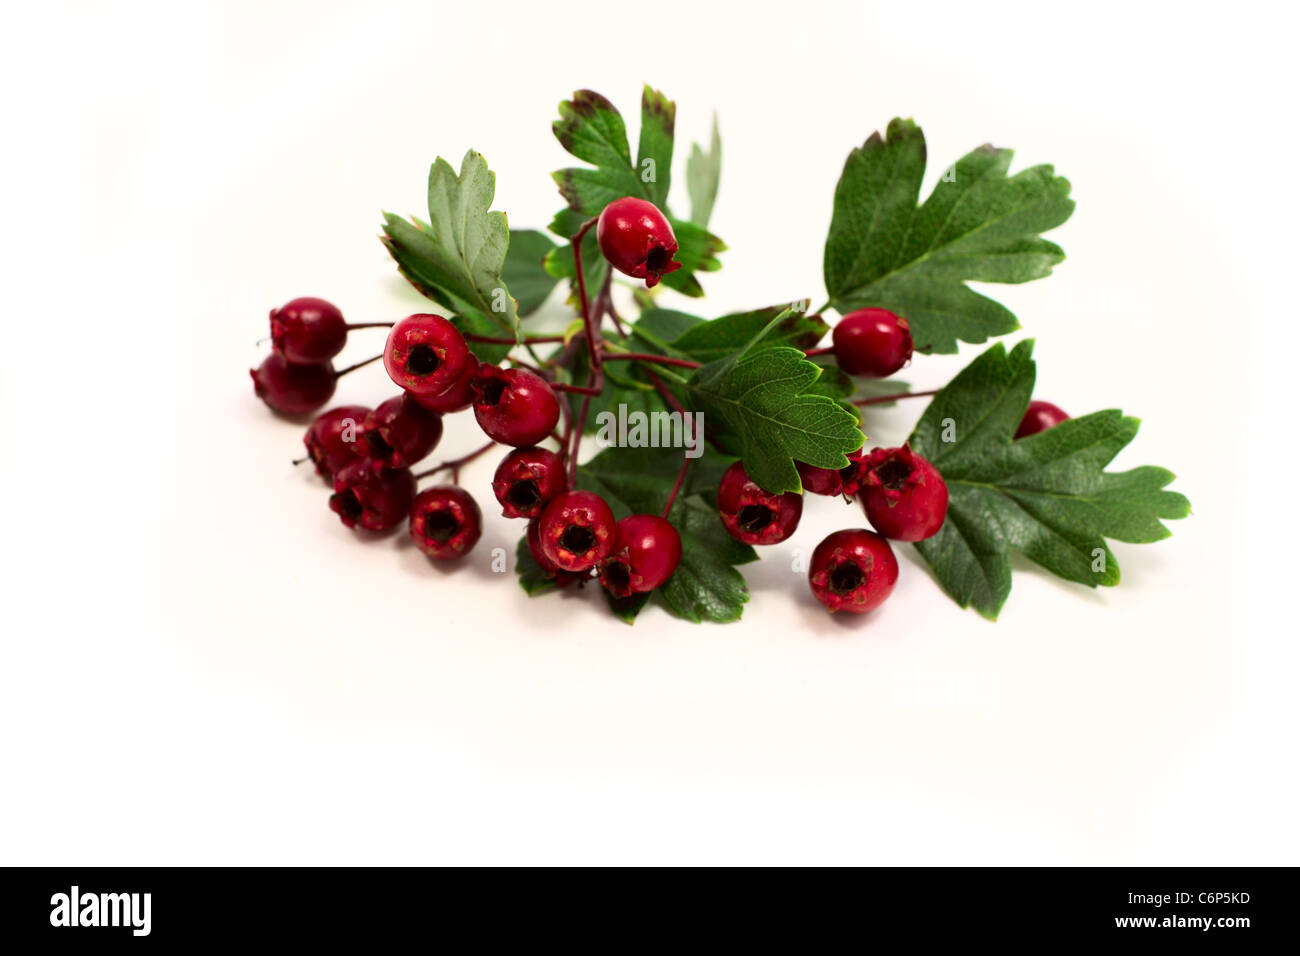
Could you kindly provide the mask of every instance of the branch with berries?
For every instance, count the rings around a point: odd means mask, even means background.
[[[1011,551],[1068,580],[1091,587],[1117,585],[1120,569],[1108,541],[1151,542],[1169,535],[1163,522],[1191,512],[1164,468],[1104,469],[1137,434],[1138,421],[1112,409],[1074,418],[1033,395],[1036,377],[1031,341],[985,349],[944,388],[916,392],[892,377],[921,354],[948,353],[1019,329],[1018,318],[969,282],[1021,283],[1049,275],[1065,254],[1044,236],[1073,212],[1069,183],[1045,165],[1010,173],[1011,151],[982,145],[954,163],[922,202],[925,138],[914,122],[897,119],[850,152],[834,194],[822,271],[828,299],[814,312],[808,299],[710,318],[660,305],[661,289],[702,298],[700,274],[719,269],[724,243],[708,229],[719,184],[721,148],[715,122],[709,149],[694,146],[685,169],[691,216],[677,219],[669,208],[676,105],[647,86],[635,158],[621,114],[603,96],[583,89],[562,104],[553,129],[563,147],[583,164],[553,174],[565,204],[545,232],[509,229],[503,213],[491,210],[496,180],[481,155],[467,152],[458,172],[442,158],[430,170],[428,220],[385,214],[383,240],[404,277],[439,309],[386,323],[349,324],[335,306],[316,298],[296,299],[271,313],[272,354],[252,374],[257,395],[284,417],[312,416],[329,403],[342,376],[379,358],[399,392],[376,406],[342,405],[315,417],[304,436],[308,457],[333,490],[328,504],[347,527],[382,535],[405,525],[418,548],[435,561],[464,559],[482,535],[482,509],[459,481],[463,466],[505,445],[490,486],[504,516],[526,522],[515,556],[519,584],[530,594],[598,581],[613,612],[630,623],[651,599],[686,621],[735,621],[750,596],[739,567],[797,533],[807,493],[858,504],[869,526],[835,532],[813,548],[806,575],[813,596],[831,611],[867,613],[888,599],[900,572],[892,541],[913,543],[943,589],[960,605],[995,619],[1011,592]],[[868,449],[863,416],[882,406],[921,396],[931,399],[906,442]],[[470,409],[489,442],[467,455],[419,471],[441,440],[444,416]],[[528,335],[522,325],[565,281],[576,318],[564,334]],[[384,352],[337,371],[333,364],[353,329],[387,328]],[[624,316],[613,301],[629,283],[638,315]],[[595,435],[602,450],[583,460],[583,438]]]

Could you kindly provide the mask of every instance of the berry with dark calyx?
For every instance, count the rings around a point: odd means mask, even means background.
[[[599,578],[602,585],[615,597],[627,597],[635,593],[646,593],[660,586],[670,578],[680,564],[682,549],[681,537],[671,523],[658,515],[631,515],[618,521],[615,542],[611,552],[601,565]]]
[[[442,393],[435,395],[423,395],[412,392],[407,392],[423,406],[431,411],[441,414],[448,414],[469,408],[473,400],[473,392],[472,385],[479,363],[475,355],[471,351],[465,370],[452,386]]]
[[[574,581],[580,579],[582,575],[564,571],[546,555],[541,545],[540,530],[540,518],[535,518],[529,521],[525,537],[530,554],[539,566],[554,582],[558,587],[565,587]]]
[[[843,317],[833,329],[832,336],[835,357],[840,368],[848,374],[874,378],[884,378],[900,370],[913,356],[913,344],[908,321],[888,310],[880,308],[866,308],[851,312]]]
[[[869,521],[877,531],[889,538],[905,541],[919,541],[930,537],[939,531],[945,520],[949,498],[946,483],[936,468],[928,461],[905,445],[900,448],[877,448],[870,452],[859,496]]]
[[[551,500],[540,515],[538,532],[542,551],[552,565],[563,571],[576,572],[586,571],[600,563],[612,550],[617,532],[616,523],[612,512],[604,500],[592,492],[578,490],[566,492]]]
[[[838,496],[842,494],[843,488],[842,477],[839,471],[814,466],[801,462],[795,462],[804,491],[808,493],[830,496]]]
[[[873,610],[885,601],[892,591],[898,578],[898,564],[888,540],[876,533],[863,529],[850,529],[836,532],[828,536],[814,549],[809,566],[810,587],[815,597],[832,612],[843,610],[854,613],[863,613]]]
[[[867,450],[863,447],[846,455],[849,461],[848,465],[840,469],[838,473],[841,479],[841,491],[846,501],[850,501],[860,492],[867,465]]]
[[[363,406],[339,406],[320,415],[314,420],[304,436],[304,443],[318,474],[332,483],[334,473],[367,453],[368,447],[364,440],[364,425],[370,410]]]
[[[370,458],[378,465],[393,468],[410,466],[426,457],[440,441],[443,431],[441,416],[420,404],[407,392],[380,403],[366,418],[364,436]]]
[[[497,467],[492,483],[495,496],[502,506],[504,516],[510,518],[533,518],[538,516],[546,504],[557,495],[568,489],[563,460],[555,452],[535,447],[515,449],[506,455]]]
[[[470,351],[461,333],[445,318],[432,314],[415,314],[398,321],[389,332],[384,352],[384,365],[391,379],[402,388],[420,395],[431,396],[445,392],[458,382],[470,361]]]
[[[1027,410],[1018,427],[1014,437],[1018,439],[1044,431],[1061,423],[1070,417],[1066,412],[1054,404],[1045,401],[1035,400],[1029,403]]]
[[[520,447],[535,445],[550,435],[558,422],[560,411],[558,399],[548,383],[538,375],[523,369],[513,368],[504,369],[487,363],[481,363],[473,382],[474,399],[473,406],[476,419],[487,436],[500,443]]]
[[[603,255],[613,267],[631,277],[645,279],[647,288],[654,287],[663,275],[679,269],[681,264],[672,260],[678,249],[678,243],[667,219],[653,203],[634,197],[624,197],[608,204],[601,213],[597,225],[597,240]]]
[[[797,528],[802,513],[803,497],[796,493],[772,494],[762,489],[750,479],[741,462],[737,461],[726,470],[719,484],[718,505],[721,520],[728,533],[741,542],[752,545],[772,545],[788,539]]]
[[[300,364],[323,362],[332,359],[342,351],[347,339],[347,324],[340,310],[328,301],[312,297],[296,298],[270,313],[270,329],[273,348],[291,362]]]
[[[337,377],[331,362],[303,364],[289,362],[280,353],[272,352],[256,370],[250,370],[256,396],[264,401],[272,410],[288,416],[300,416],[316,411],[325,405],[334,394]]]
[[[389,531],[398,526],[407,516],[416,492],[416,481],[408,468],[394,469],[378,467],[369,459],[359,458],[336,473],[334,480],[334,493],[330,498],[330,508],[337,513],[345,526],[377,532]]]
[[[412,540],[423,553],[434,559],[447,560],[461,557],[472,549],[481,536],[482,520],[480,509],[471,495],[458,486],[448,485],[431,488],[419,493],[410,507],[409,529]]]

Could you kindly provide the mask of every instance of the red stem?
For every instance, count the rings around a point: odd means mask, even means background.
[[[638,361],[687,368],[696,369],[701,367],[701,363],[692,360],[675,358],[648,353],[620,352],[612,353],[607,351],[603,356],[603,361]]]
[[[383,352],[368,359],[354,364],[336,372],[335,377],[336,379],[341,377],[380,359],[383,357]]]
[[[500,337],[481,335],[471,333],[463,336],[467,342],[475,342],[489,344],[501,344],[512,345],[519,344],[528,345],[560,342],[564,341],[564,335],[524,336],[520,343],[516,343],[516,339],[509,337]]]
[[[686,410],[671,391],[653,371],[647,369],[643,371],[665,400],[667,404],[677,412],[685,416],[688,414]]]
[[[936,389],[926,391],[906,392],[875,397],[853,401],[853,405],[864,406],[887,403],[907,398],[929,396],[937,394],[940,390]]]
[[[486,445],[459,458],[446,461],[426,471],[414,475],[415,480],[419,480],[449,469],[453,471],[453,482],[458,482],[460,468],[476,459],[484,454],[496,445],[496,441],[489,441]]]
[[[692,459],[683,454],[683,462],[676,481],[669,496],[663,512],[663,517],[666,521],[670,513],[676,498],[682,485]]]
[[[572,446],[568,453],[568,468],[569,488],[576,487],[576,476],[579,448],[588,414],[590,402],[592,396],[589,394],[584,397],[574,430]]]
[[[809,350],[805,350],[805,356],[810,357],[833,354],[835,350],[833,346],[829,347],[816,348]]]

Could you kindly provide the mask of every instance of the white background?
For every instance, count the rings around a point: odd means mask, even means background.
[[[856,4],[97,4],[23,5],[8,12],[0,67],[5,99],[1,393],[8,440],[0,443],[5,617],[0,674],[0,862],[40,864],[474,862],[1297,863],[1293,506],[1295,305],[1281,294],[1295,268],[1295,79],[1289,25],[1246,3],[1149,13],[1140,5]],[[420,213],[428,163],[476,147],[488,157],[513,226],[544,227],[559,203],[548,173],[568,162],[549,130],[557,102],[583,85],[601,90],[631,116],[647,80],[678,101],[677,206],[685,208],[681,163],[717,108],[724,141],[723,185],[712,225],[728,242],[723,271],[705,276],[707,315],[820,293],[820,258],[834,184],[847,151],[895,115],[914,116],[927,132],[933,172],[984,140],[1017,148],[1016,168],[1049,161],[1073,181],[1078,212],[1052,236],[1070,256],[1047,281],[993,289],[1038,340],[1039,392],[1074,413],[1119,406],[1145,423],[1116,466],[1158,463],[1173,469],[1195,512],[1157,546],[1115,545],[1125,582],[1101,593],[1058,582],[1018,560],[1013,594],[997,625],[952,605],[905,546],[899,588],[880,613],[846,625],[825,615],[790,568],[792,553],[862,515],[815,498],[796,537],[745,569],[754,595],[739,625],[689,626],[652,609],[631,629],[610,619],[596,594],[530,601],[486,560],[521,531],[490,509],[486,459],[464,477],[491,516],[475,558],[455,570],[432,567],[402,538],[360,544],[327,510],[323,486],[287,461],[299,453],[301,428],[273,418],[251,395],[246,369],[261,360],[267,309],[299,294],[329,297],[354,321],[392,319],[419,308],[376,239],[382,209]],[[377,365],[342,382],[337,400],[375,403],[394,391]],[[918,360],[906,377],[935,388],[979,351]],[[920,402],[869,419],[874,443],[901,441]],[[474,425],[454,419],[437,457],[476,446]],[[345,359],[377,351],[383,333],[356,332]]]

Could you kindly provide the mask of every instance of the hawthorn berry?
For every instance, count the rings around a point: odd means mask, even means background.
[[[256,396],[264,401],[272,410],[288,416],[304,415],[315,411],[325,405],[334,394],[337,377],[331,362],[311,363],[293,363],[277,352],[272,352],[256,370],[250,370]]]
[[[500,443],[520,447],[535,445],[549,435],[558,422],[560,411],[558,399],[548,383],[538,375],[523,369],[513,368],[504,369],[487,363],[481,363],[473,381],[474,400],[473,407],[476,419],[487,436]]]
[[[864,613],[873,610],[885,601],[892,591],[898,578],[898,565],[889,542],[883,536],[864,529],[849,529],[832,533],[814,548],[809,567],[809,582],[813,595],[832,612],[840,610],[856,613]]]
[[[549,501],[568,488],[563,460],[554,452],[536,447],[515,449],[507,454],[498,465],[492,483],[494,494],[502,506],[504,517],[535,519]]]
[[[473,497],[459,486],[448,485],[427,489],[416,496],[410,508],[409,526],[411,538],[419,549],[429,557],[440,560],[456,559],[469,552],[480,538],[482,529],[481,512]]]
[[[597,222],[597,240],[603,255],[614,268],[632,277],[645,279],[647,288],[654,287],[663,275],[679,269],[681,264],[673,260],[679,245],[667,219],[652,202],[629,196],[611,202],[602,211]]]
[[[541,545],[540,530],[540,518],[534,518],[528,522],[525,538],[530,554],[547,576],[552,579],[557,586],[565,587],[574,581],[580,579],[582,575],[564,571],[546,555]]]
[[[431,411],[443,414],[448,414],[466,409],[472,404],[473,398],[472,385],[479,363],[475,355],[470,351],[465,370],[452,386],[438,395],[424,395],[408,392],[419,403]]]
[[[838,471],[841,481],[841,493],[848,502],[859,493],[867,465],[867,452],[864,447],[847,454],[849,464]]]
[[[803,497],[796,493],[772,494],[762,489],[750,479],[741,462],[737,461],[726,470],[719,484],[718,505],[721,520],[728,533],[741,542],[752,545],[769,545],[778,543],[790,537],[797,527],[802,513]]]
[[[1029,403],[1027,410],[1016,431],[1014,437],[1018,439],[1044,431],[1066,420],[1070,417],[1067,413],[1057,406],[1046,401],[1034,400]]]
[[[462,335],[449,320],[434,314],[414,314],[395,323],[387,339],[383,358],[385,367],[391,379],[403,389],[425,396],[439,395],[456,384],[469,364],[471,354]]]
[[[440,441],[443,431],[441,416],[420,404],[408,393],[404,392],[383,402],[370,413],[365,420],[364,435],[369,457],[377,464],[385,467],[398,468],[413,465],[428,455]]]
[[[340,310],[328,301],[312,297],[303,297],[292,300],[281,307],[270,312],[270,328],[273,349],[291,362],[301,364],[329,361],[341,352],[347,340],[347,324]]]
[[[838,496],[842,494],[843,488],[842,476],[839,471],[814,466],[801,462],[795,462],[804,491],[810,493],[828,496]]]
[[[403,468],[397,469],[378,467],[368,458],[359,458],[337,472],[334,477],[334,492],[329,501],[331,510],[336,512],[345,526],[380,532],[392,530],[407,516],[416,492],[416,481],[409,469]]]
[[[682,552],[681,537],[671,523],[657,515],[629,515],[618,521],[613,549],[601,565],[599,576],[601,584],[615,597],[627,597],[635,593],[646,593],[660,586],[670,578],[680,564]]]
[[[576,572],[586,571],[600,563],[612,550],[617,532],[616,523],[612,512],[604,500],[593,492],[577,490],[560,494],[549,502],[540,515],[538,532],[541,549],[551,564],[563,571]]]
[[[339,406],[318,416],[308,428],[303,440],[317,473],[328,481],[332,481],[334,473],[357,458],[365,455],[368,448],[364,440],[364,424],[371,410],[363,406]]]
[[[945,481],[933,465],[906,445],[899,448],[879,448],[872,450],[868,458],[859,496],[868,520],[877,531],[889,538],[905,541],[919,541],[933,536],[943,525],[947,512],[949,496]]]
[[[913,344],[908,321],[888,310],[880,308],[866,308],[847,313],[835,326],[832,333],[834,352],[838,366],[848,374],[876,378],[884,378],[900,370],[912,358]]]

